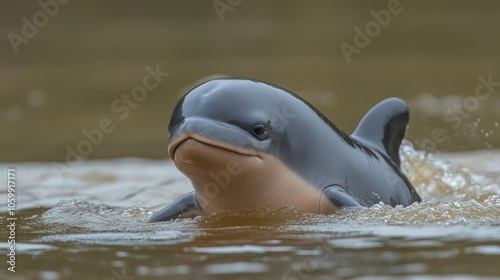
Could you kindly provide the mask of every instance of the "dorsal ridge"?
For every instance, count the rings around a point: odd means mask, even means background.
[[[384,100],[376,105],[369,111],[365,115],[352,135],[357,140],[369,146],[374,146],[384,153],[398,166],[400,166],[399,149],[405,134],[406,128],[409,121],[409,112],[407,104],[403,100],[393,97]]]

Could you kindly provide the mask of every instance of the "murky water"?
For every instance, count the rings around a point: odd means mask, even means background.
[[[16,168],[18,202],[16,244],[16,273],[8,272],[5,266],[0,272],[0,279],[271,279],[500,279],[500,151],[484,151],[477,153],[454,154],[449,156],[454,162],[467,163],[474,171],[448,162],[438,155],[415,151],[409,142],[402,145],[403,168],[425,201],[405,208],[376,205],[370,208],[346,209],[334,215],[323,215],[299,213],[292,208],[264,209],[153,224],[145,222],[152,213],[191,189],[188,180],[174,168],[171,162],[129,158],[113,160],[83,162],[61,178],[56,176],[51,164],[35,163],[22,163],[11,165]],[[1,226],[4,233],[7,222],[6,203],[2,201]],[[5,261],[7,252],[7,236],[3,233],[0,248]],[[1,169],[6,170],[10,165],[1,165]],[[6,182],[3,170],[1,181]]]

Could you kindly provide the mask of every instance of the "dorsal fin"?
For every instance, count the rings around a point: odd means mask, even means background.
[[[409,113],[407,105],[402,99],[392,97],[384,100],[376,105],[365,115],[352,135],[353,137],[362,142],[376,147],[381,151],[386,153],[398,166],[400,165],[399,148],[404,136],[409,119]]]

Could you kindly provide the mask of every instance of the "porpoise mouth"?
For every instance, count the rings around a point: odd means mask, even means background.
[[[191,180],[199,204],[205,213],[209,214],[247,209],[272,208],[288,205],[293,205],[300,211],[317,213],[321,210],[331,212],[327,205],[328,201],[321,197],[321,191],[303,179],[272,155],[246,149],[220,141],[209,139],[190,133],[186,133],[175,139],[169,144],[168,151],[177,168]]]
[[[175,153],[177,148],[183,143],[189,140],[193,140],[202,144],[203,144],[231,152],[237,154],[245,156],[252,156],[259,157],[257,152],[247,150],[228,144],[216,141],[202,137],[201,136],[189,133],[187,133],[179,137],[169,144],[168,149],[168,153],[172,160],[175,160]]]

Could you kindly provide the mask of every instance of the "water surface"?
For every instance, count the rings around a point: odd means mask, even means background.
[[[83,162],[61,178],[57,177],[50,163],[19,163],[0,167],[15,166],[18,180],[18,216],[16,273],[0,270],[1,279],[265,279],[500,279],[500,152],[493,150],[479,152],[445,155],[457,163],[467,162],[475,171],[447,161],[442,156],[417,151],[407,142],[402,146],[403,168],[425,201],[405,208],[376,205],[369,208],[345,209],[333,215],[301,213],[290,207],[275,209],[262,209],[154,224],[145,223],[152,213],[191,189],[189,182],[169,161],[132,158]],[[5,229],[6,213],[1,213],[1,226]],[[6,239],[1,244],[2,254],[6,253]],[[7,209],[3,201],[0,209]]]

